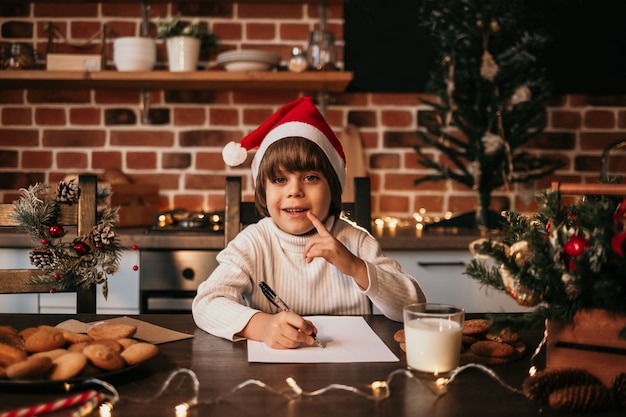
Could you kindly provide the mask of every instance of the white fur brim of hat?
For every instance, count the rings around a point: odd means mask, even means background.
[[[323,151],[329,160],[337,175],[342,188],[343,189],[346,179],[346,170],[345,163],[331,143],[321,131],[314,126],[307,123],[294,121],[281,124],[268,133],[268,134],[263,140],[253,159],[251,166],[253,178],[255,185],[260,164],[265,152],[270,145],[282,139],[289,137],[302,137],[316,143]]]

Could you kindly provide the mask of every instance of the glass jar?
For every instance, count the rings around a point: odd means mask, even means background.
[[[310,69],[320,71],[331,71],[336,69],[336,54],[334,33],[327,30],[310,31],[307,52],[307,59]]]
[[[31,68],[35,61],[35,57],[33,47],[30,45],[22,43],[14,43],[7,46],[4,51],[3,68],[8,69],[24,69]]]
[[[299,73],[307,70],[308,66],[308,63],[306,55],[304,51],[298,47],[294,47],[290,58],[288,62],[288,71]]]

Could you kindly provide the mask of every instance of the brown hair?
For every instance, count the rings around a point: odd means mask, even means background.
[[[268,147],[260,163],[255,188],[255,205],[260,214],[268,217],[265,188],[266,181],[279,176],[281,168],[289,172],[304,171],[319,171],[324,175],[329,184],[331,195],[331,206],[329,210],[329,216],[338,216],[341,212],[341,202],[342,188],[334,168],[321,148],[312,141],[301,137],[288,137],[277,141]]]

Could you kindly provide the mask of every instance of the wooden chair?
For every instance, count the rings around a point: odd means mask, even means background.
[[[77,236],[88,235],[96,223],[97,199],[97,176],[79,176],[78,183],[80,190],[78,204],[66,205],[62,203],[60,225],[70,228],[75,227]],[[39,269],[0,269],[0,294],[7,294],[50,293],[50,287],[46,284],[28,284],[31,279],[41,274]],[[88,288],[79,287],[74,289],[61,290],[65,292],[77,292],[77,313],[96,313],[96,286]],[[10,218],[10,214],[14,212],[14,205],[9,203],[0,205],[0,226],[14,227],[18,225]]]
[[[226,246],[241,230],[243,225],[250,224],[258,221],[261,217],[256,210],[253,202],[242,202],[242,182],[241,177],[236,177],[231,176],[226,177],[225,196],[224,233]],[[370,201],[371,187],[369,177],[354,177],[354,201],[342,203],[345,215],[357,224],[371,232],[371,199]]]

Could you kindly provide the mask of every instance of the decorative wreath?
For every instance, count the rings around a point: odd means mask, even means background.
[[[123,250],[118,244],[114,228],[118,220],[118,208],[112,208],[104,204],[104,200],[111,193],[105,188],[99,188],[97,194],[98,206],[96,224],[88,236],[77,236],[72,241],[64,240],[65,230],[59,222],[61,204],[77,204],[80,193],[79,185],[73,180],[66,182],[61,181],[58,185],[55,195],[51,195],[49,185],[38,183],[26,189],[20,189],[21,198],[14,203],[15,210],[12,219],[17,222],[20,229],[30,234],[36,244],[29,253],[30,263],[44,272],[30,282],[34,284],[49,284],[51,294],[59,289],[74,288],[79,286],[86,287],[101,284],[104,297],[108,295],[107,276],[117,272]]]

